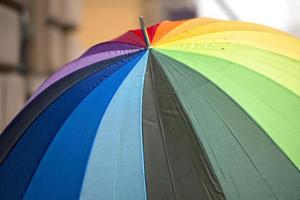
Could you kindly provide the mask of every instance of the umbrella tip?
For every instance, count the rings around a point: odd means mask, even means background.
[[[143,33],[144,38],[147,48],[150,49],[151,47],[151,46],[147,30],[145,25],[144,20],[142,16],[139,16],[139,18],[141,29]]]

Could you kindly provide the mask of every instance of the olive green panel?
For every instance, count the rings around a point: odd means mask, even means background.
[[[187,65],[207,78],[215,84],[227,94],[256,121],[289,158],[300,170],[300,98],[271,80],[263,76],[235,63],[222,59],[216,57],[198,54],[176,51],[157,49],[155,50],[169,56]]]

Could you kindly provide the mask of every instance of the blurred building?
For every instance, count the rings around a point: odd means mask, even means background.
[[[129,29],[139,28],[138,16],[143,15],[147,24],[153,24],[165,19],[178,19],[196,17],[196,11],[195,0],[0,0],[0,109],[0,133],[4,128],[21,109],[25,102],[43,81],[51,74],[64,64],[76,58],[87,48],[97,43],[111,39],[125,32]]]
[[[55,71],[65,63],[78,56],[81,50],[79,44],[79,40],[75,37],[80,21],[81,6],[82,0],[0,0],[0,95],[0,132],[4,128],[11,119],[20,111],[26,100],[49,75]]]

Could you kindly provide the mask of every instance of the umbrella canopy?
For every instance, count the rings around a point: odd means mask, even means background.
[[[165,21],[145,29],[141,20],[142,29],[130,31],[113,40],[99,44],[87,50],[80,58],[65,65],[41,85],[22,110],[2,133],[0,140],[0,199],[124,199],[129,200],[156,199],[234,199],[238,200],[269,199],[299,199],[300,193],[300,40],[280,31],[264,26],[234,21],[225,21],[207,18],[201,18],[179,21]]]

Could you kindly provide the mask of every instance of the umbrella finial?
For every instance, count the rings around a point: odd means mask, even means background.
[[[144,39],[148,49],[152,48],[151,47],[150,41],[148,35],[146,27],[142,16],[139,17],[139,18],[141,29],[143,32]]]

